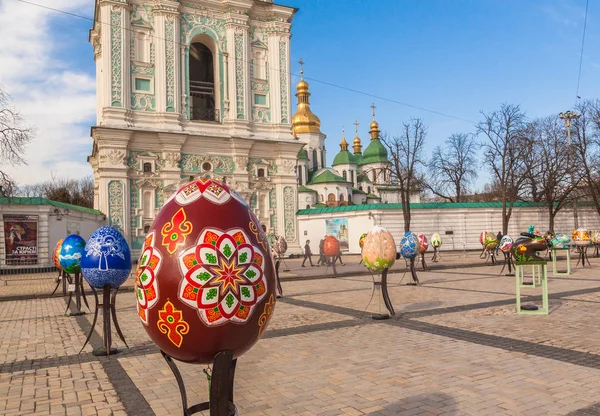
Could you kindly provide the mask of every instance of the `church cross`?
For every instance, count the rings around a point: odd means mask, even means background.
[[[372,110],[373,119],[375,119],[375,112],[376,106],[374,104],[374,103],[369,107],[373,109]]]
[[[355,131],[358,135],[358,128],[359,124],[357,120],[353,123],[355,126]]]
[[[298,63],[300,64],[300,74],[302,79],[303,79],[303,75],[304,73],[303,68],[304,62],[301,57]]]

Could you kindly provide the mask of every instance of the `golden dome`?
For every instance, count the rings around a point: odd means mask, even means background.
[[[375,130],[379,128],[379,126],[376,120],[373,120],[370,124],[370,130]]]
[[[311,111],[310,107],[309,98],[311,94],[309,92],[309,84],[303,79],[303,71],[301,68],[301,79],[296,86],[297,91],[296,96],[298,99],[298,106],[296,111],[292,118],[292,133],[295,138],[298,139],[297,134],[304,133],[321,133],[320,128],[321,123],[319,118]]]
[[[348,144],[345,138],[344,131],[343,127],[342,130],[342,139],[340,143],[340,147],[341,151],[347,151],[348,149]]]
[[[378,139],[379,137],[380,129],[379,131],[379,126],[376,120],[375,119],[375,108],[374,102],[371,107],[372,109],[372,113],[373,119],[371,123],[370,124],[370,131],[369,131],[371,138],[371,140]]]
[[[353,148],[354,154],[358,154],[362,152],[362,149],[361,140],[358,135],[358,126],[359,124],[356,120],[354,124],[355,126],[356,135],[353,141]]]

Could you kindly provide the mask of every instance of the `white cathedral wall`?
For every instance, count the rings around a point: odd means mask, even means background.
[[[439,233],[442,239],[442,250],[480,250],[479,236],[482,231],[490,231],[495,234],[502,229],[501,212],[501,208],[475,208],[461,209],[457,208],[439,209],[411,209],[411,231],[424,234],[430,239],[435,232]],[[359,254],[358,240],[361,234],[368,232],[373,225],[381,225],[391,232],[397,245],[404,234],[404,224],[402,210],[379,210],[302,215],[298,216],[299,222],[300,237],[303,243],[307,238],[318,242],[325,234],[325,220],[335,218],[348,218],[350,253]],[[515,207],[509,223],[508,235],[516,239],[522,232],[526,232],[529,226],[533,225],[542,232],[546,232],[548,225],[548,214],[544,208],[519,208]],[[592,206],[578,209],[580,227],[592,230],[600,229],[600,217]],[[574,230],[573,213],[569,208],[560,211],[555,220],[555,231],[569,234]],[[369,220],[369,211],[373,216]]]

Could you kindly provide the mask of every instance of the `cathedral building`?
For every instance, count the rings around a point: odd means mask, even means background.
[[[290,29],[296,8],[275,4],[270,0],[186,0],[95,0],[95,20],[89,38],[94,50],[97,84],[97,120],[91,131],[93,150],[88,159],[94,174],[94,207],[107,215],[109,223],[121,231],[137,255],[154,217],[168,198],[181,184],[196,178],[215,178],[225,182],[247,200],[269,234],[285,236],[292,252],[301,248],[296,212],[299,208],[385,202],[390,193],[387,151],[380,141],[378,125],[374,118],[370,128],[371,141],[363,153],[360,137],[356,136],[351,153],[344,136],[332,168],[326,167],[325,135],[320,131],[320,119],[310,111],[308,83],[303,79],[296,85],[298,106],[294,115],[292,107],[290,68]]]
[[[90,32],[90,41],[94,48],[97,78],[97,123],[92,127],[93,149],[88,159],[93,169],[95,185],[94,206],[107,215],[109,223],[124,233],[135,253],[141,248],[145,233],[165,201],[180,184],[194,178],[209,177],[222,180],[245,198],[270,233],[284,236],[292,247],[300,248],[297,226],[298,189],[296,172],[297,156],[303,145],[291,135],[292,112],[290,68],[290,30],[295,8],[275,4],[270,0],[186,0],[96,0],[94,25]]]

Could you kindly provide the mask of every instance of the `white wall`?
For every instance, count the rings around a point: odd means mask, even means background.
[[[456,208],[440,209],[413,209],[411,211],[411,231],[424,234],[430,238],[436,231],[442,237],[443,249],[447,250],[480,249],[479,236],[482,231],[490,231],[496,233],[502,229],[502,208],[476,208],[460,209]],[[364,211],[303,215],[298,216],[302,246],[307,238],[311,240],[311,248],[318,248],[318,242],[325,234],[325,218],[348,218],[350,253],[360,253],[358,242],[360,235],[367,232],[375,223],[388,229],[398,244],[404,233],[404,224],[402,210],[364,210]],[[529,226],[533,225],[543,233],[548,230],[548,215],[545,208],[514,208],[509,225],[508,234],[514,238],[518,237],[521,232],[526,232]],[[600,230],[600,217],[593,207],[580,208],[578,212],[579,218],[579,227],[594,230]],[[569,234],[574,230],[573,210],[563,209],[555,218],[555,231]],[[445,235],[446,231],[452,231],[454,235]],[[369,219],[369,211],[375,218]]]

